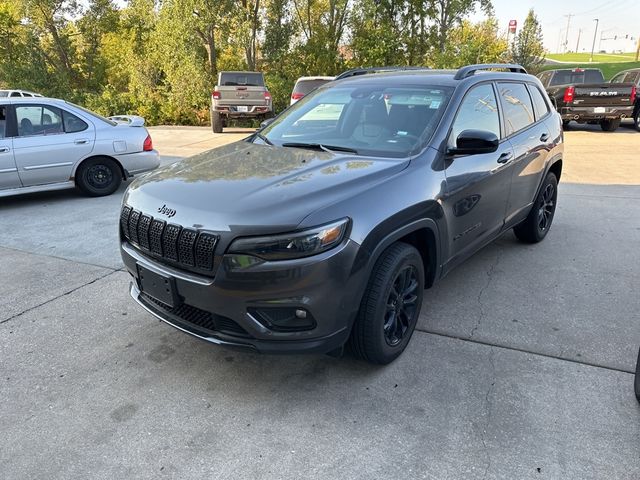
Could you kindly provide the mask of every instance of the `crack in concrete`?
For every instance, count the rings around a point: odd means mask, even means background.
[[[58,299],[71,294],[75,292],[80,289],[92,284],[109,276],[113,274],[121,271],[121,269],[117,270],[113,270],[90,281],[74,288],[59,295],[55,297],[45,301],[39,304],[28,308],[23,311],[13,315],[5,320],[0,321],[0,325],[8,322],[14,319],[31,311],[54,301]]]
[[[556,360],[568,362],[591,367],[603,369],[626,374],[635,375],[635,369],[629,370],[624,369],[591,362],[575,360],[575,359],[560,357],[556,355],[530,350],[523,348],[496,343],[459,336],[442,332],[416,328],[415,331],[423,334],[434,335],[442,337],[476,344],[490,347],[494,347],[521,353],[533,355]]]
[[[483,308],[482,297],[485,292],[489,287],[492,282],[494,272],[500,261],[501,255],[501,250],[502,249],[498,248],[495,261],[491,265],[489,269],[486,274],[487,278],[486,284],[480,290],[477,296],[477,301],[479,309],[479,313],[476,319],[475,326],[471,330],[469,335],[469,339],[472,339],[474,335],[480,326],[485,317],[484,306]]]

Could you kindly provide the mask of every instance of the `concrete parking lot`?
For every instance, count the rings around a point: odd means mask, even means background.
[[[584,125],[567,131],[565,164],[554,225],[547,239],[539,245],[523,245],[509,232],[474,256],[426,294],[418,327],[405,354],[388,367],[373,367],[349,357],[338,359],[322,356],[263,356],[217,348],[190,337],[158,321],[135,305],[128,295],[129,275],[123,271],[117,244],[119,205],[125,186],[108,198],[86,199],[73,190],[0,199],[0,344],[2,400],[0,404],[0,477],[15,479],[49,478],[390,479],[640,479],[640,410],[633,393],[633,371],[640,341],[640,152],[640,134],[626,127],[612,134]],[[250,130],[232,129],[216,136],[207,128],[157,127],[150,130],[165,163],[247,136]]]

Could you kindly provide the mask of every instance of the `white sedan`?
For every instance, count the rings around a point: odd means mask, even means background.
[[[63,100],[46,98],[0,98],[0,197],[31,192],[56,190],[77,187],[86,194],[92,196],[108,195],[116,191],[123,179],[155,169],[160,163],[158,152],[153,149],[152,140],[142,118],[127,116],[115,117],[111,120]]]

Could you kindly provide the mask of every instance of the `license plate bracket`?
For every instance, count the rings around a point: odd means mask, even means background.
[[[238,112],[242,112],[244,113],[248,112],[248,106],[238,106],[236,107]]]
[[[173,308],[179,305],[179,299],[175,285],[175,280],[171,277],[160,274],[137,263],[138,278],[140,290],[147,295],[171,308]]]

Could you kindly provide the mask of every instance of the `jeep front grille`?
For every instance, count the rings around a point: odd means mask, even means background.
[[[124,206],[121,211],[120,224],[123,237],[141,251],[154,257],[166,260],[171,264],[191,270],[202,271],[212,271],[214,266],[214,258],[215,248],[218,241],[218,236],[212,233],[189,228],[184,228],[180,225],[172,224],[135,210],[128,206]]]

